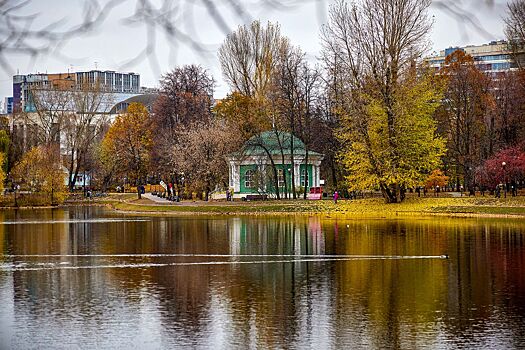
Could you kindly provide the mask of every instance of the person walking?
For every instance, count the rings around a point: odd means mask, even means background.
[[[337,191],[335,191],[333,197],[334,200],[334,204],[337,204],[337,201],[339,196]]]

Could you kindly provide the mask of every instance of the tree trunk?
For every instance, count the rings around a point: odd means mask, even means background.
[[[206,186],[205,193],[205,200],[206,202],[209,201],[209,194],[211,191],[210,186],[210,182],[208,181]]]
[[[397,184],[388,186],[384,184],[380,185],[381,192],[386,203],[388,204],[393,203],[397,203],[401,202],[404,198],[404,194],[401,195]]]

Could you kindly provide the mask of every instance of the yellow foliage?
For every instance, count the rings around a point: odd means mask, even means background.
[[[34,192],[52,194],[49,199],[53,202],[58,203],[64,200],[66,195],[66,191],[65,180],[66,176],[61,164],[58,146],[38,146],[29,150],[15,166],[12,171],[14,181],[24,189]]]
[[[442,88],[432,76],[426,75],[420,78],[412,76],[398,86],[393,96],[394,100],[392,114],[393,123],[389,126],[388,117],[388,109],[382,97],[364,93],[358,97],[361,106],[342,116],[343,127],[340,131],[339,136],[345,146],[339,157],[347,171],[347,182],[349,190],[362,190],[382,187],[409,188],[420,184],[431,171],[439,166],[441,157],[445,151],[445,141],[436,136],[436,123],[432,116],[441,98]]]
[[[266,107],[264,106],[264,102],[248,96],[246,96],[239,92],[234,92],[220,101],[214,108],[214,111],[217,116],[238,127],[243,139],[247,140],[254,135],[262,131],[268,130],[271,126],[270,119],[267,115]]]
[[[0,191],[3,191],[4,187],[4,183],[6,176],[5,172],[3,168],[4,167],[0,167]],[[0,164],[3,164],[6,158],[6,156],[4,153],[0,152]]]
[[[109,163],[116,161],[122,171],[126,172],[135,179],[143,175],[147,169],[150,159],[150,152],[153,145],[153,140],[151,128],[151,123],[148,112],[145,106],[139,103],[131,103],[128,108],[127,113],[118,116],[111,126],[102,143],[102,149],[101,151],[105,161]]]

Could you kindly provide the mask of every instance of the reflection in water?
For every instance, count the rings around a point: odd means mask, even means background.
[[[126,217],[98,208],[72,208],[66,210],[10,211],[0,213],[2,221],[14,224],[0,226],[0,344],[15,348],[131,348],[162,348],[185,347],[212,348],[250,347],[265,348],[437,348],[478,347],[515,348],[525,346],[525,241],[525,222],[514,221],[461,219],[335,220],[317,217],[161,218]],[[14,223],[41,222],[31,225]],[[440,258],[447,253],[451,259]]]

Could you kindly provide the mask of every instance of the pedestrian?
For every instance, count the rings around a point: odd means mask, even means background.
[[[335,191],[333,196],[334,202],[334,204],[337,204],[337,202],[339,195],[337,191]]]
[[[421,191],[420,186],[418,186],[416,187],[416,191],[418,195],[419,198],[421,195]]]

